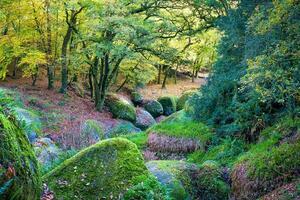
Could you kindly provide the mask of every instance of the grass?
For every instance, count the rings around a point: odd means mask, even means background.
[[[133,134],[128,135],[120,136],[127,139],[132,142],[136,144],[138,148],[139,149],[141,150],[146,148],[148,139],[148,135],[144,132],[139,133]]]
[[[192,139],[190,138],[198,139],[202,142],[205,143],[210,140],[212,136],[212,132],[211,131],[207,126],[200,122],[194,121],[187,116],[186,115],[183,111],[181,111],[172,115],[164,120],[160,123],[154,126],[147,131],[149,133],[153,133],[171,136],[181,138],[187,138]]]

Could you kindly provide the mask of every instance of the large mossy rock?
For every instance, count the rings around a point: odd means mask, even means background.
[[[145,110],[149,112],[154,118],[161,116],[163,113],[163,107],[158,101],[154,100],[150,100],[146,102],[144,106]]]
[[[135,144],[125,139],[117,138],[104,140],[83,150],[71,158],[62,163],[61,165],[43,177],[43,178],[48,184],[51,190],[53,190],[58,200],[65,199],[120,199],[128,189],[139,183],[142,176],[147,177],[149,174],[140,153]]]
[[[141,105],[142,104],[144,99],[142,95],[137,91],[133,91],[131,94],[131,98],[132,102],[136,105]]]
[[[164,115],[168,116],[176,112],[177,108],[177,106],[176,101],[177,101],[176,97],[172,96],[163,96],[158,99],[158,100],[161,104],[163,106],[164,114]]]
[[[190,91],[185,91],[179,99],[178,98],[177,105],[177,111],[184,109],[185,105],[185,104],[189,98],[193,96],[196,92],[195,90],[188,90]]]
[[[30,142],[33,143],[36,139],[41,131],[42,127],[42,124],[40,119],[39,116],[32,112],[28,110],[21,108],[17,107],[13,109],[15,110],[16,116],[19,121],[24,122],[25,127],[25,131]]]
[[[132,103],[125,99],[114,94],[110,94],[107,96],[106,103],[108,106],[110,111],[113,115],[113,117],[120,119],[126,120],[135,123],[136,119],[136,112],[135,108]]]
[[[80,140],[80,146],[85,147],[90,146],[88,145],[94,144],[99,141],[103,139],[104,139],[104,131],[101,124],[98,121],[94,120],[85,120],[81,127]]]
[[[41,188],[42,187],[39,166],[33,150],[28,140],[25,132],[20,128],[19,124],[15,118],[7,108],[6,109],[7,104],[1,105],[3,102],[0,97],[0,165],[0,199],[11,199],[34,200],[40,198]]]
[[[178,200],[193,199],[193,191],[191,174],[196,173],[198,169],[196,165],[191,164],[181,161],[151,161],[145,164],[149,170],[157,179],[161,184],[167,188],[168,194],[171,198],[171,199]]]
[[[145,110],[141,108],[137,108],[136,111],[137,118],[136,119],[136,126],[139,128],[143,130],[145,130],[155,124],[156,124],[156,121],[155,120],[150,113]]]

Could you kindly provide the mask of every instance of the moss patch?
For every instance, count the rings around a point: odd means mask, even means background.
[[[191,90],[184,92],[180,98],[178,100],[177,105],[177,109],[178,111],[184,109],[185,105],[185,104],[190,97],[194,95],[193,94],[197,93],[196,92],[195,90]]]
[[[139,183],[139,177],[148,175],[143,159],[136,145],[126,139],[114,138],[115,139],[104,140],[80,152],[43,177],[46,182],[48,182],[50,188],[55,192],[57,199],[117,199],[122,196],[126,190]]]
[[[23,130],[19,125],[12,113],[7,107],[6,101],[0,98],[0,167],[0,199],[21,199],[28,200],[37,199],[40,197],[41,187],[41,181],[40,177],[39,166],[33,150]]]
[[[148,136],[145,132],[141,132],[141,133],[132,134],[124,136],[123,137],[131,141],[131,142],[135,143],[140,150],[145,149],[147,145]]]

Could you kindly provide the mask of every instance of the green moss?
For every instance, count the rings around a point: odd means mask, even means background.
[[[132,134],[124,136],[124,138],[125,138],[136,144],[139,149],[141,150],[146,148],[147,144],[148,136],[145,132],[141,132],[141,133]]]
[[[197,189],[196,194],[197,192],[197,197],[201,199],[212,200],[224,200],[228,199],[228,195],[230,190],[228,183],[227,185],[222,178],[221,173],[218,166],[215,164],[211,162],[206,162],[201,166],[200,171],[194,184]]]
[[[196,163],[201,165],[203,163],[208,160],[217,161],[220,165],[224,166],[231,167],[239,156],[244,152],[246,151],[247,147],[247,145],[241,140],[236,139],[236,140],[227,139],[222,141],[220,145],[215,146],[211,146],[207,151],[199,150],[193,153],[188,156],[188,161],[191,162]]]
[[[190,172],[195,172],[198,168],[194,165],[181,161],[168,161],[164,160],[164,161],[160,160],[162,161],[152,161],[147,163],[148,168],[154,176],[156,176],[159,182],[164,185],[167,189],[167,192],[170,197],[175,200],[179,200],[190,199],[193,195],[192,180],[190,176]]]
[[[135,91],[134,90],[131,94],[131,99],[133,102],[133,103],[137,105],[142,103],[143,101],[143,97],[139,92]]]
[[[184,92],[180,98],[178,100],[177,105],[177,109],[178,111],[184,109],[185,105],[185,104],[190,97],[194,95],[192,94],[196,94],[194,93],[197,91],[191,90]]]
[[[161,104],[158,101],[154,100],[150,100],[152,101],[148,101],[144,106],[145,110],[149,112],[154,118],[161,116],[163,113],[163,108]]]
[[[136,111],[134,106],[124,99],[118,97],[118,96],[111,94],[112,95],[108,95],[107,100],[106,102],[110,110],[110,111],[113,115],[113,117],[134,122],[136,121]]]
[[[31,145],[30,145],[26,135],[20,125],[15,118],[12,113],[7,107],[6,101],[0,98],[0,165],[0,181],[0,199],[21,199],[28,200],[37,199],[40,197],[41,187],[41,182],[39,166],[33,150]]]
[[[176,112],[177,108],[175,107],[177,107],[176,102],[176,97],[172,96],[163,96],[158,99],[158,102],[160,102],[163,108],[164,112],[164,114],[168,116]]]
[[[50,187],[55,193],[57,199],[117,199],[124,194],[125,191],[135,185],[139,184],[138,178],[141,176],[148,176],[149,174],[146,168],[142,157],[136,145],[126,139],[114,138],[115,139],[104,140],[80,152],[71,158],[62,163],[61,165],[43,177]]]
[[[134,126],[131,122],[123,121],[118,124],[111,130],[109,131],[108,136],[110,138],[114,137],[123,136],[135,133],[140,133],[141,131],[142,130]]]
[[[160,184],[154,176],[150,176],[146,177],[140,177],[142,178],[139,184],[136,185],[129,189],[124,196],[124,200],[166,200],[170,199],[167,195],[166,189]]]
[[[212,132],[210,130],[207,126],[200,122],[195,121],[188,117],[185,112],[181,111],[179,112],[174,114],[170,116],[158,124],[150,128],[147,132],[149,133],[151,132],[164,135],[181,138],[193,138],[198,139],[202,142],[205,143],[210,140],[212,136]]]

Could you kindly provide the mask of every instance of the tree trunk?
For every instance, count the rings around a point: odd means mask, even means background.
[[[192,83],[196,82],[195,81],[195,69],[193,67],[192,76]]]
[[[51,27],[50,10],[50,0],[45,0],[46,17],[47,25],[46,31],[47,33],[47,41],[46,56],[47,66],[48,84],[48,89],[53,89],[54,87],[54,70],[53,68],[51,56],[52,52],[52,46]]]
[[[68,44],[71,38],[72,32],[72,28],[70,25],[67,30],[66,35],[65,34],[62,46],[62,51],[61,56],[62,62],[61,79],[61,87],[60,92],[62,93],[66,93],[68,82],[68,70],[67,61],[68,63],[67,56],[67,50]]]
[[[161,65],[158,65],[158,73],[157,84],[160,84],[161,82],[161,73],[162,69]]]
[[[118,92],[124,87],[128,80],[128,77],[126,77],[124,81],[119,87],[116,91],[117,92]]]
[[[174,74],[174,79],[176,85],[177,83],[177,74],[179,66],[177,63],[176,68]]]
[[[162,89],[165,89],[166,88],[166,84],[169,73],[169,67],[167,67],[166,71],[165,69],[165,74],[164,79],[162,85]]]

